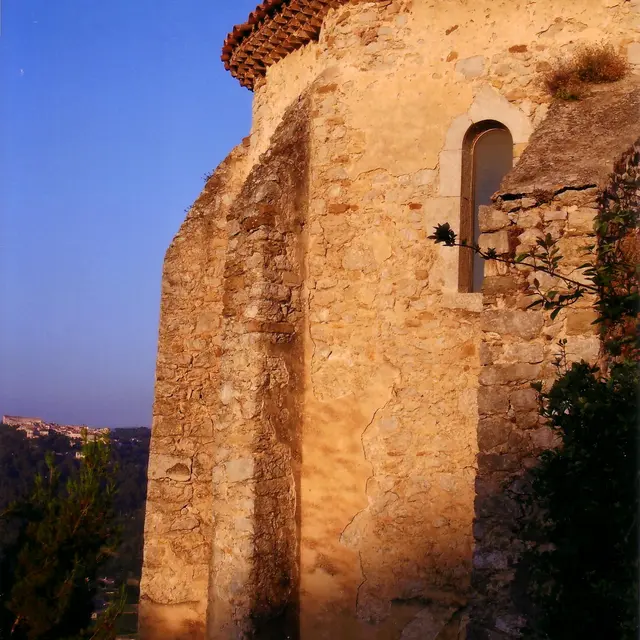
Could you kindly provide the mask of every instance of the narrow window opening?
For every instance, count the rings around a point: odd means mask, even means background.
[[[491,196],[498,191],[501,181],[513,166],[513,141],[510,132],[499,122],[488,120],[473,125],[466,134],[463,148],[460,241],[465,241],[469,244],[477,244],[480,235],[478,211],[480,206],[491,204]],[[484,274],[484,260],[475,254],[471,249],[460,248],[459,288],[460,292],[481,292]]]

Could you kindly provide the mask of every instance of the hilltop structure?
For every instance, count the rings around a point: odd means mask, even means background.
[[[52,432],[66,437],[72,440],[82,440],[83,433],[86,429],[89,440],[111,433],[109,429],[95,429],[84,426],[62,425],[55,423],[50,423],[46,422],[40,418],[35,418],[3,415],[2,419],[2,423],[26,434],[27,438],[31,439],[45,436]]]
[[[578,267],[600,194],[620,157],[636,162],[628,152],[640,134],[639,39],[640,4],[635,0],[436,0],[267,0],[226,39],[222,59],[231,73],[255,94],[252,131],[211,176],[167,252],[164,269],[140,611],[142,638],[403,639],[516,638],[524,621],[518,608],[515,566],[523,545],[513,536],[518,504],[509,496],[541,450],[553,445],[553,434],[540,422],[531,380],[552,380],[557,339],[566,338],[569,357],[595,359],[599,350],[589,299],[552,321],[543,312],[528,309],[528,273],[495,263],[478,264],[468,252],[439,247],[426,239],[436,224],[447,221],[464,237],[504,254],[526,248],[543,232],[559,237],[568,266]],[[627,56],[635,72],[621,82],[595,89],[579,103],[552,103],[538,79],[554,60],[581,45],[603,41]]]

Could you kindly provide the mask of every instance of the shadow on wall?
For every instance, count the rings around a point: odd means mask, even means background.
[[[517,497],[529,491],[530,476],[511,475],[515,470],[497,469],[492,462],[480,461],[478,473],[478,490],[476,500],[476,519],[474,530],[477,540],[472,578],[472,586],[474,590],[474,601],[470,609],[470,620],[467,640],[488,640],[495,637],[505,638],[518,637],[519,629],[523,627],[532,610],[526,594],[528,579],[527,567],[518,561],[525,540],[518,540],[520,524],[526,516],[525,509]],[[503,632],[496,637],[496,631]]]
[[[382,621],[369,622],[357,619],[355,612],[357,604],[353,599],[335,599],[333,605],[344,614],[339,624],[334,623],[328,628],[322,610],[305,611],[301,628],[295,628],[283,620],[286,612],[278,611],[273,615],[263,609],[251,616],[252,629],[242,632],[231,624],[222,632],[207,633],[205,623],[194,618],[196,609],[189,604],[169,606],[156,605],[147,601],[142,603],[140,618],[142,640],[219,640],[223,638],[254,638],[262,640],[465,640],[469,607],[458,598],[452,597],[448,599],[441,594],[434,593],[432,598],[427,594],[410,598],[395,598],[390,601],[388,616]],[[224,625],[225,621],[218,620],[216,626],[219,631]],[[392,591],[397,585],[386,585],[386,590]]]

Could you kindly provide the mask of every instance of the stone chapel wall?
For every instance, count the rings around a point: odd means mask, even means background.
[[[304,280],[305,230],[308,200],[309,127],[307,103],[303,99],[289,110],[271,140],[271,147],[252,170],[228,213],[228,240],[223,289],[221,366],[215,389],[221,404],[214,427],[213,475],[213,513],[215,525],[211,563],[208,626],[209,638],[257,637],[276,640],[297,635],[299,621],[300,478],[304,371],[303,343],[305,311],[301,291]]]
[[[226,215],[246,175],[246,147],[241,145],[220,165],[191,209],[166,254],[163,273],[160,324],[145,527],[144,563],[139,614],[141,635],[146,638],[204,637],[213,533],[212,484],[214,426],[218,409],[217,381],[222,343],[221,325],[227,240]]]
[[[457,293],[458,254],[426,240],[438,221],[460,225],[462,140],[471,124],[491,118],[510,128],[517,159],[546,115],[550,100],[536,80],[552,59],[581,42],[608,41],[629,52],[637,41],[638,3],[584,0],[574,2],[397,0],[390,2],[352,2],[329,12],[318,43],[311,43],[271,67],[256,90],[251,138],[217,170],[174,241],[165,261],[141,608],[143,638],[240,638],[255,632],[315,638],[430,638],[445,629],[457,634],[472,592],[476,474],[491,457],[482,430],[490,418],[480,386],[487,386],[487,313],[503,313],[491,295],[473,294]],[[540,363],[519,362],[532,375]]]
[[[591,2],[575,6],[528,3],[528,11],[513,3],[480,2],[472,4],[414,2],[411,8],[401,4],[353,3],[328,14],[319,44],[327,68],[315,82],[309,227],[307,371],[302,466],[302,636],[322,639],[348,632],[349,637],[370,637],[372,625],[382,637],[430,637],[449,623],[455,628],[471,592],[473,502],[475,494],[479,384],[484,320],[482,295],[457,293],[458,252],[435,247],[426,238],[436,223],[446,221],[459,226],[462,138],[472,123],[494,118],[508,127],[514,139],[516,158],[525,150],[530,134],[546,116],[550,98],[537,83],[540,73],[569,41],[599,39],[608,32],[616,43],[631,39],[631,9],[622,5],[613,9]],[[269,70],[267,82],[286,77],[286,62]]]

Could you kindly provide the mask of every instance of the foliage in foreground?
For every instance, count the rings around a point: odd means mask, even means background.
[[[602,376],[597,368],[580,361],[565,369],[547,393],[541,393],[542,414],[561,438],[561,446],[542,455],[539,466],[533,471],[533,503],[544,515],[541,522],[534,522],[535,536],[544,543],[537,546],[524,559],[530,570],[530,595],[536,606],[527,635],[531,638],[573,639],[590,637],[629,640],[637,638],[638,624],[638,541],[637,533],[638,459],[638,369],[635,363],[628,361],[612,365],[608,376]]]
[[[2,520],[14,525],[15,533],[0,562],[0,638],[23,640],[75,640],[81,638],[105,640],[115,637],[114,622],[122,606],[122,601],[115,602],[93,624],[91,618],[94,607],[97,572],[118,546],[118,535],[113,504],[115,493],[110,447],[107,441],[88,441],[85,433],[83,457],[79,466],[63,484],[51,451],[46,456],[47,472],[37,475],[32,492],[28,497],[12,504],[2,515]]]

